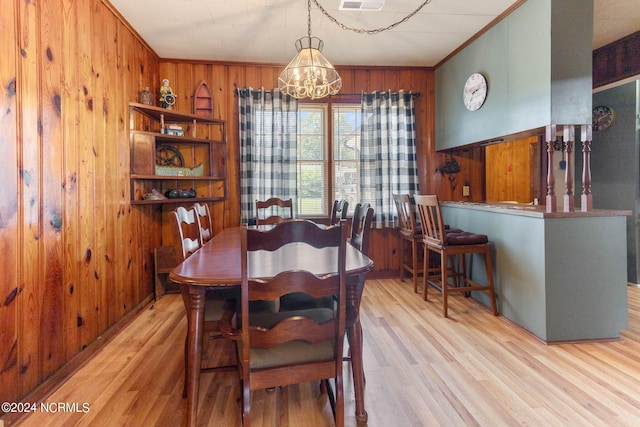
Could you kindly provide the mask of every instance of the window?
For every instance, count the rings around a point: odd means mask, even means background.
[[[348,200],[351,211],[359,200],[359,163],[361,112],[359,104],[323,104],[317,103],[309,104],[299,103],[298,108],[298,156],[297,167],[298,171],[297,190],[298,214],[303,217],[328,216],[334,199],[344,199]]]

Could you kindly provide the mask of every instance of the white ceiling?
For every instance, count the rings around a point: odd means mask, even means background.
[[[307,35],[307,0],[109,0],[161,58],[278,64],[286,64],[296,55],[295,40]],[[421,66],[434,66],[516,2],[518,0],[432,0],[423,9],[409,20],[393,29],[374,35],[360,34],[342,29],[322,14],[315,4],[311,5],[312,35],[324,40],[324,54],[334,65]],[[594,0],[594,49],[640,30],[640,0]],[[416,9],[425,0],[387,0],[382,12],[370,12],[338,11],[340,0],[318,0],[326,11],[348,27],[370,29],[385,27],[401,19]]]

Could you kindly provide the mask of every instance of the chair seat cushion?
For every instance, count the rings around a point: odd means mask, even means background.
[[[251,349],[250,361],[251,365],[251,369],[257,369],[301,363],[319,360],[331,360],[334,356],[333,341],[329,340],[316,343],[311,343],[301,340],[289,342],[269,349],[261,349],[257,348]],[[270,328],[274,326],[279,322],[288,317],[297,316],[303,316],[311,319],[318,323],[323,323],[333,318],[333,310],[326,308],[312,308],[314,309],[301,310],[283,311],[275,313],[264,312],[251,314],[251,325],[266,328]]]
[[[314,344],[303,341],[292,341],[270,349],[252,349],[250,359],[251,369],[259,369],[280,366],[291,365],[313,361],[332,360],[334,356],[333,340],[326,340]]]
[[[488,239],[487,235],[471,233],[462,231],[457,233],[453,232],[446,233],[447,244],[452,246],[459,245],[470,245],[487,243]]]

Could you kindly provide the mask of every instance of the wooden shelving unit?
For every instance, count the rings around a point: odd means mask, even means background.
[[[130,103],[130,122],[131,168],[130,172],[131,192],[131,204],[137,205],[160,204],[181,204],[227,200],[227,168],[226,121],[176,111],[138,103]],[[195,189],[196,198],[180,198],[156,200],[145,199],[145,195],[154,189],[164,195],[167,190],[174,189]],[[166,134],[168,127],[173,124],[181,125],[184,136]],[[167,161],[169,164],[159,164]]]

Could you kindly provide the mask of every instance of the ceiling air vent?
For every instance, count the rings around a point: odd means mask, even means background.
[[[384,5],[385,0],[363,0],[359,1],[349,0],[341,0],[340,3],[339,10],[362,11],[377,11],[381,10]]]

